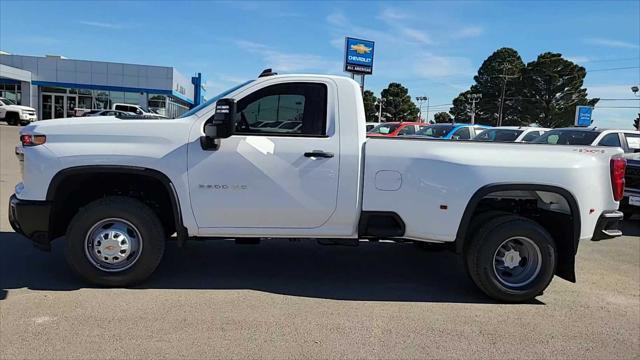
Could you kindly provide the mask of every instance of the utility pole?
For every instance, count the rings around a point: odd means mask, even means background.
[[[475,106],[476,102],[480,101],[481,97],[482,99],[482,94],[469,94],[467,98],[472,104],[471,121],[471,125],[475,124],[475,113],[476,115]]]
[[[429,97],[425,96],[419,96],[415,98],[419,105],[419,118],[421,122],[425,122],[428,121],[429,105]],[[422,104],[426,101],[427,103],[427,117],[425,120],[427,121],[423,121],[422,118]]]
[[[503,75],[499,76],[503,78],[503,82],[499,106],[499,116],[497,126],[502,126],[503,116],[504,99],[505,97],[507,79],[510,78],[515,78],[519,76],[507,76],[507,64],[503,64]]]

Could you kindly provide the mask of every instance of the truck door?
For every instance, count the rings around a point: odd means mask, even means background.
[[[321,226],[330,218],[336,207],[339,175],[339,145],[334,116],[334,109],[328,105],[328,99],[334,91],[330,83],[316,82],[281,83],[265,85],[237,100],[236,125],[235,134],[229,138],[221,140],[220,148],[215,151],[205,151],[197,144],[191,143],[189,150],[189,185],[193,211],[199,228],[313,228]]]

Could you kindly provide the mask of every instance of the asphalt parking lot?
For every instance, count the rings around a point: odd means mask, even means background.
[[[183,250],[170,243],[160,266],[151,279],[139,287],[128,289],[91,288],[76,278],[64,262],[61,241],[55,242],[51,254],[40,251],[10,229],[7,219],[7,201],[20,174],[13,150],[18,128],[0,124],[0,330],[0,358],[263,358],[594,358],[638,358],[640,354],[640,220],[625,222],[623,237],[611,241],[581,243],[578,255],[576,285],[556,277],[544,295],[531,304],[513,305],[496,304],[477,290],[465,273],[462,263],[453,253],[421,251],[411,244],[365,243],[358,247],[321,246],[311,241],[292,242],[276,240],[258,245],[236,245],[229,241],[190,242]]]

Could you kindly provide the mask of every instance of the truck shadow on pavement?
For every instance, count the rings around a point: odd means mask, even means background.
[[[409,243],[361,243],[359,247],[321,246],[311,239],[292,243],[287,240],[267,240],[258,245],[237,245],[228,240],[188,242],[185,248],[177,248],[176,242],[169,242],[162,262],[150,279],[133,289],[198,289],[202,290],[247,289],[285,295],[338,300],[469,303],[495,303],[477,289],[466,274],[461,258],[450,252],[426,252]],[[12,232],[0,232],[0,250],[7,255],[0,263],[0,300],[6,298],[8,290],[23,288],[38,290],[67,291],[90,287],[71,272],[64,259],[62,240],[54,241],[51,254],[33,248],[28,240]],[[533,304],[543,304],[535,300]]]

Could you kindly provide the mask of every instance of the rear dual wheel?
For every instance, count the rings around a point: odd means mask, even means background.
[[[555,243],[549,233],[541,225],[527,218],[511,215],[500,215],[489,220],[485,223],[477,226],[470,243],[465,254],[468,273],[478,287],[487,295],[497,300],[505,302],[522,302],[530,300],[541,294],[551,281],[554,275],[557,259]]]

